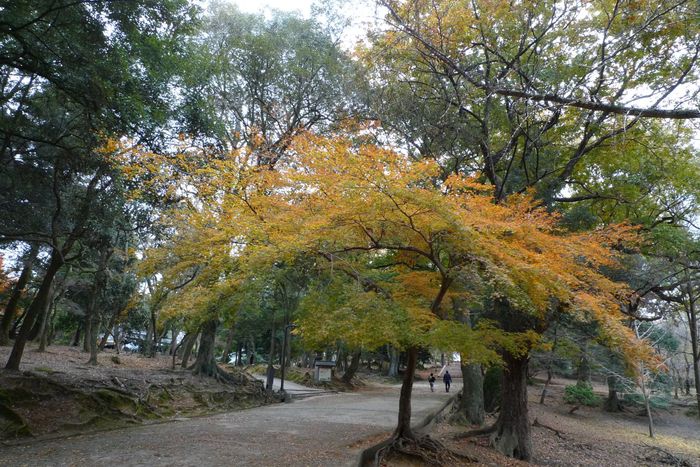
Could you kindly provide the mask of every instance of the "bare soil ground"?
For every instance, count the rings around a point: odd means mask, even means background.
[[[99,354],[97,366],[86,365],[88,356],[75,347],[53,346],[41,354],[30,346],[25,352],[20,372],[0,370],[0,440],[8,441],[29,436],[43,437],[79,433],[199,415],[227,410],[257,406],[269,402],[265,397],[261,384],[245,372],[232,368],[227,368],[237,378],[237,385],[222,384],[211,378],[194,377],[188,370],[172,369],[172,358],[164,356],[149,358],[134,354],[117,353],[109,350]],[[10,347],[0,347],[0,362],[4,363],[9,355]]]
[[[506,458],[488,447],[488,437],[462,439],[456,438],[466,428],[439,422],[430,433],[454,451],[480,459],[479,464],[457,461],[452,465],[525,466],[533,465],[554,466],[661,466],[665,465],[688,466],[700,466],[700,422],[697,417],[686,416],[688,400],[680,401],[667,410],[655,411],[656,436],[652,439],[648,435],[647,419],[637,409],[613,414],[596,407],[582,407],[572,414],[568,413],[571,407],[563,402],[564,387],[575,381],[555,380],[551,386],[545,405],[538,404],[542,385],[529,386],[529,414],[531,423],[538,422],[532,428],[535,457],[531,463]],[[396,466],[422,465],[414,461],[403,458],[390,460],[387,465]],[[489,417],[487,424],[493,423],[496,419]],[[601,398],[605,396],[599,386]]]

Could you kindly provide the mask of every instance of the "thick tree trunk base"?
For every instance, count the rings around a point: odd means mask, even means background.
[[[506,353],[503,357],[506,368],[503,375],[502,386],[502,404],[498,419],[495,425],[495,430],[490,439],[492,447],[507,456],[523,460],[531,460],[533,452],[530,425],[528,414],[527,387],[527,373],[528,357],[516,357]]]
[[[361,465],[373,465],[377,466],[382,465],[385,460],[395,456],[399,457],[404,456],[415,459],[419,459],[424,465],[448,465],[456,463],[459,460],[469,462],[478,462],[478,459],[452,451],[439,441],[434,439],[427,435],[417,435],[411,434],[400,436],[394,435],[389,439],[365,451],[361,461]]]
[[[502,425],[491,435],[490,442],[491,446],[498,451],[506,456],[525,460],[529,460],[532,456],[532,445],[527,440],[523,440],[523,438],[514,427]]]

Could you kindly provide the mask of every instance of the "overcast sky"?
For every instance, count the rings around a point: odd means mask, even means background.
[[[310,7],[313,2],[310,0],[228,0],[237,5],[243,11],[251,13],[263,11],[266,7],[273,9],[292,11],[296,10],[307,16],[310,12]]]
[[[374,0],[329,0],[332,2],[342,5],[341,13],[352,21],[351,25],[345,29],[343,36],[343,46],[347,48],[352,48],[358,40],[364,37],[369,27],[369,23],[376,22],[377,12],[376,4]],[[318,2],[312,0],[218,0],[236,4],[241,11],[249,13],[262,13],[273,10],[296,11],[307,17],[311,15],[311,8],[313,4]]]

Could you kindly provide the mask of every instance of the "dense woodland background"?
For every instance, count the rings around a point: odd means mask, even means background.
[[[694,1],[504,2],[378,1],[378,23],[351,48],[343,46],[350,22],[332,1],[315,5],[311,19],[292,13],[245,14],[222,2],[205,9],[184,0],[93,1],[15,0],[0,6],[0,246],[2,250],[0,345],[12,347],[5,369],[19,370],[27,344],[80,346],[92,365],[105,347],[151,355],[168,354],[194,373],[235,385],[241,381],[216,363],[310,366],[317,359],[334,360],[345,383],[351,383],[360,366],[403,379],[399,420],[393,441],[409,439],[424,452],[441,448],[413,434],[410,425],[410,396],[415,369],[461,353],[464,390],[459,414],[465,424],[483,425],[485,411],[500,410],[496,424],[484,429],[499,452],[526,460],[533,457],[526,393],[528,380],[538,376],[548,383],[559,374],[579,381],[565,392],[572,407],[600,403],[610,412],[637,405],[647,414],[652,437],[654,409],[692,394],[698,399],[689,416],[700,417],[700,346],[698,334],[700,160],[698,156],[700,9]],[[608,384],[608,400],[597,401],[590,382]]]

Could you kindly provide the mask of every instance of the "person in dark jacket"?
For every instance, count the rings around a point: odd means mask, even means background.
[[[449,392],[450,387],[452,380],[452,378],[449,372],[449,371],[446,370],[444,375],[443,376],[443,381],[445,385],[446,391],[447,392]]]
[[[430,385],[430,388],[431,392],[434,392],[434,384],[436,380],[436,379],[433,374],[431,372],[428,380]]]

